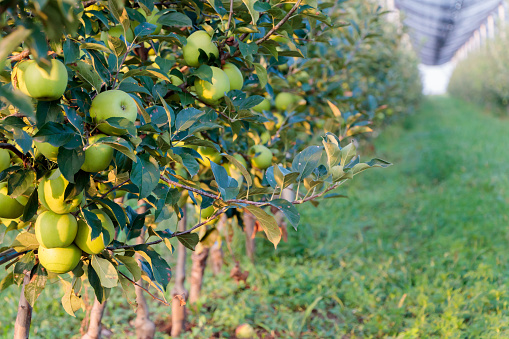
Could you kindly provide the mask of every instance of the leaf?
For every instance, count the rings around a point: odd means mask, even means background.
[[[86,223],[89,227],[91,230],[91,240],[94,240],[99,237],[102,233],[105,234],[109,239],[109,232],[104,232],[104,230],[102,224],[100,220],[95,213],[89,211],[83,208],[82,212]],[[108,239],[104,239],[104,243],[109,243]]]
[[[105,290],[101,284],[99,277],[94,269],[91,265],[88,265],[87,274],[88,280],[90,284],[94,290],[95,295],[98,301],[102,303],[107,300],[107,290]]]
[[[40,142],[47,142],[56,147],[59,147],[64,145],[70,141],[75,137],[77,133],[71,125],[65,125],[53,122],[49,122],[43,125],[34,136],[33,139]]]
[[[333,113],[335,117],[340,118],[342,115],[338,107],[331,102],[332,101],[327,100],[327,102]]]
[[[0,282],[0,292],[4,290],[14,283],[14,276],[13,272],[9,272]]]
[[[155,281],[159,283],[165,291],[171,277],[171,269],[165,260],[153,249],[149,246],[143,244],[141,245],[135,245],[134,250],[142,256],[150,263],[154,277]]]
[[[373,159],[367,163],[360,163],[355,165],[352,169],[353,174],[355,175],[369,168],[378,167],[384,168],[388,167],[392,165],[391,163],[381,159],[376,158],[374,159]]]
[[[113,264],[109,261],[105,259],[101,258],[96,255],[92,255],[91,264],[98,276],[103,287],[110,288],[116,287],[118,284],[118,275],[116,270]]]
[[[165,75],[158,70],[154,70],[144,69],[146,70],[140,69],[133,69],[126,72],[123,76],[123,80],[130,77],[139,76],[148,76],[152,78],[157,78],[170,82],[172,81]]]
[[[122,2],[117,0],[108,0],[108,6],[107,6],[114,18],[120,23],[121,21],[120,16],[121,18],[122,12],[123,14]]]
[[[256,206],[249,205],[245,208],[255,216],[265,233],[269,241],[273,243],[276,249],[281,239],[281,231],[276,221],[272,216],[268,214],[261,208]]]
[[[258,52],[258,46],[255,42],[249,43],[245,43],[241,41],[239,41],[239,49],[241,53],[245,58],[249,57]]]
[[[285,215],[292,225],[296,231],[300,221],[300,214],[294,205],[290,202],[284,199],[275,199],[267,202],[269,203],[269,204],[277,208]]]
[[[141,269],[136,259],[132,257],[126,256],[116,255],[115,258],[119,260],[122,264],[124,264],[129,271],[132,275],[134,281],[139,281],[141,278]]]
[[[239,191],[239,185],[237,181],[232,177],[228,176],[227,172],[225,168],[221,166],[216,164],[212,161],[210,161],[210,165],[215,179],[222,197],[226,201],[235,198]]]
[[[119,205],[114,202],[107,199],[104,199],[96,198],[93,200],[98,202],[106,208],[110,210],[115,218],[121,229],[125,227],[127,223],[127,219],[124,210]]]
[[[33,250],[37,249],[39,246],[39,244],[36,238],[35,234],[27,232],[23,232],[19,234],[18,234],[12,244],[11,247],[18,252],[21,252]]]
[[[31,218],[37,214],[38,206],[38,188],[36,187],[30,196],[27,203],[24,208],[23,215],[22,214],[21,220],[26,222],[30,220]]]
[[[251,175],[249,173],[245,167],[234,157],[225,153],[221,153],[221,155],[227,158],[229,162],[233,165],[239,170],[240,170],[245,179],[248,186],[248,189],[253,184]]]
[[[157,23],[166,26],[174,27],[173,26],[179,27],[183,27],[192,26],[193,24],[191,20],[188,16],[183,13],[177,12],[169,12],[159,16]]]
[[[266,68],[260,64],[258,63],[253,63],[254,66],[260,83],[260,85],[263,89],[265,87],[268,81],[268,77]]]
[[[24,291],[24,295],[30,305],[34,307],[35,302],[41,293],[45,286],[47,279],[47,271],[43,268],[41,264],[37,264],[35,272],[33,272],[30,282],[25,286]]]
[[[120,56],[124,55],[127,51],[127,47],[124,41],[119,38],[114,36],[108,35],[108,45],[113,52],[115,56],[119,57]]]
[[[70,283],[62,279],[61,278],[60,282],[64,285],[65,289],[65,293],[61,300],[62,305],[65,311],[71,316],[75,317],[75,312],[80,309],[84,306],[82,299],[76,295],[72,287],[71,283]]]
[[[66,38],[65,42],[63,44],[63,48],[64,60],[65,64],[69,64],[74,63],[79,59],[80,54],[79,43],[78,43],[73,40],[69,38]]]
[[[21,169],[11,174],[8,178],[7,184],[8,190],[8,195],[12,198],[17,198],[25,193],[33,184],[35,179],[35,175],[34,171]]]
[[[188,129],[190,127],[203,115],[204,115],[204,112],[195,108],[191,107],[183,110],[179,112],[176,116],[175,120],[175,124],[176,132],[177,132]]]
[[[75,73],[79,78],[88,83],[95,89],[98,94],[105,83],[97,72],[93,66],[83,61],[78,60],[75,64],[68,65]]]
[[[345,166],[356,156],[356,150],[355,146],[352,142],[340,150],[341,157],[340,165]]]
[[[122,153],[135,162],[137,162],[137,158],[135,154],[134,153],[132,146],[125,140],[123,138],[119,137],[109,136],[111,137],[102,138],[97,141],[97,143],[102,144],[106,144],[110,146],[118,151]]]
[[[72,149],[67,149],[63,147],[60,147],[58,153],[57,159],[57,163],[62,174],[70,183],[74,183],[74,176],[81,168],[85,161],[85,154],[82,148]]]
[[[322,142],[327,155],[327,160],[329,168],[331,168],[339,164],[341,160],[341,149],[339,146],[339,142],[331,142],[324,139]]]
[[[156,187],[159,181],[160,177],[160,173],[159,168],[150,161],[151,157],[145,154],[137,157],[138,161],[134,164],[131,173],[131,179],[132,183],[138,187],[140,191],[140,199],[148,197]]]
[[[12,89],[11,84],[7,84],[0,87],[0,100],[12,105],[18,109],[23,114],[34,120],[35,116],[32,104],[30,98],[22,93],[21,91]]]
[[[31,34],[31,30],[23,26],[19,25],[12,32],[5,36],[0,40],[0,65],[4,65],[7,58],[15,49],[18,46]]]
[[[84,43],[80,44],[80,49],[94,50],[108,53],[109,54],[113,52],[109,49],[110,48],[104,46],[104,45],[96,43]]]
[[[292,171],[300,173],[301,174],[297,177],[297,181],[301,181],[305,178],[310,175],[317,166],[321,158],[321,154],[323,149],[321,146],[309,146],[301,152],[297,154],[292,163]]]
[[[123,292],[124,297],[126,298],[127,302],[134,306],[136,306],[136,293],[134,285],[129,280],[119,273],[118,276],[119,281],[120,281]]]
[[[176,236],[179,242],[181,243],[187,248],[195,252],[195,248],[199,241],[199,237],[197,233],[188,233],[186,234],[178,235]]]
[[[251,16],[253,25],[257,25],[256,24],[259,18],[259,14],[257,10],[254,9],[254,5],[259,1],[257,0],[242,0],[242,1],[246,6]]]
[[[194,72],[193,71],[193,75],[201,79],[210,83],[212,83],[213,72],[211,67],[207,65],[203,64]]]

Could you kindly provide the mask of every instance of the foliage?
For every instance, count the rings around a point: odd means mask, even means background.
[[[388,127],[377,141],[377,152],[397,161],[409,159],[408,166],[393,166],[382,179],[374,172],[348,185],[347,193],[351,199],[326,201],[317,208],[310,206],[301,209],[302,220],[299,232],[291,232],[287,243],[281,243],[276,254],[268,243],[258,250],[258,264],[250,267],[247,259],[241,265],[250,272],[248,289],[238,285],[226,275],[207,276],[203,296],[190,316],[196,332],[185,333],[186,338],[199,338],[216,334],[222,338],[231,335],[239,323],[249,322],[261,333],[275,332],[279,338],[290,338],[301,329],[304,337],[336,337],[347,334],[353,337],[507,337],[508,297],[506,292],[508,281],[506,200],[509,193],[509,183],[504,175],[509,170],[504,148],[509,141],[506,133],[509,123],[484,114],[470,105],[452,99],[434,98],[424,104],[417,114],[406,119],[403,123]],[[53,297],[60,287],[53,285],[40,296],[43,301],[36,304],[33,331],[41,338],[72,337],[84,314],[79,312],[78,319],[69,319]],[[126,329],[125,324],[134,317],[119,291],[113,291],[102,323],[120,337]],[[10,338],[16,310],[16,290],[2,291],[6,305],[1,324],[3,338]],[[155,314],[167,314],[165,306],[151,302]],[[241,250],[243,236],[234,243]],[[493,160],[486,164],[486,156]],[[61,326],[50,326],[57,321]],[[480,136],[474,140],[472,134]]]
[[[506,53],[509,40],[506,35],[500,35],[494,40],[489,40],[478,50],[472,52],[464,59],[459,62],[452,74],[448,89],[449,93],[454,96],[474,103],[485,107],[492,112],[506,115],[509,102],[509,86],[506,79],[509,75],[509,58]]]

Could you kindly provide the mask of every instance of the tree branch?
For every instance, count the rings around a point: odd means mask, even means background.
[[[256,43],[258,45],[262,43],[268,39],[272,35],[285,23],[286,23],[293,14],[298,8],[299,7],[302,0],[298,0],[292,8],[280,22],[275,26],[263,37],[257,40]]]
[[[170,306],[170,304],[164,300],[159,298],[158,297],[154,295],[145,288],[131,279],[123,273],[119,271],[117,272],[120,274],[133,284],[138,287],[145,291],[148,294],[155,300],[157,300],[167,306]]]

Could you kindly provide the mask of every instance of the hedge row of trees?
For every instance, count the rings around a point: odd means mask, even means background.
[[[121,288],[127,300],[137,306],[136,332],[139,338],[155,337],[145,295],[172,306],[174,336],[182,332],[188,292],[184,284],[186,249],[196,252],[193,256],[193,287],[199,292],[207,250],[215,243],[228,243],[229,236],[216,222],[236,218],[246,235],[247,256],[253,257],[253,234],[258,228],[276,248],[281,239],[283,222],[287,222],[297,230],[300,216],[296,206],[305,203],[319,204],[320,199],[342,197],[334,190],[366,169],[391,165],[381,158],[362,163],[352,139],[372,131],[373,125],[409,111],[418,100],[420,91],[415,60],[402,42],[402,32],[384,20],[384,11],[371,1],[189,1],[33,1],[10,0],[0,5],[2,37],[0,44],[0,61],[2,65],[0,95],[0,217],[4,226],[0,262],[8,269],[0,284],[2,290],[13,284],[22,287],[15,338],[28,337],[32,307],[45,286],[52,281],[62,281],[62,307],[71,315],[83,308],[82,287],[90,284],[96,296],[85,338],[97,337],[104,306],[112,288]],[[171,269],[165,258],[178,246],[178,266]],[[172,303],[164,298],[172,276],[175,281]],[[157,244],[165,244],[167,253],[162,253]]]

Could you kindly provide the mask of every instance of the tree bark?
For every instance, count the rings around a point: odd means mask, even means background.
[[[181,304],[179,299],[175,298],[176,295],[181,295],[187,301],[188,292],[184,286],[186,270],[185,271],[186,261],[186,249],[184,245],[179,242],[177,251],[177,264],[175,270],[175,284],[172,290],[172,319],[171,336],[176,337],[180,335],[185,328],[186,318],[186,306]],[[186,204],[183,207],[183,215],[178,225],[178,231],[181,232],[186,230],[187,218],[187,213]]]
[[[32,314],[32,308],[26,299],[24,295],[25,286],[30,283],[30,271],[26,271],[24,276],[23,283],[19,300],[17,316],[15,324],[14,333],[14,339],[25,339],[29,338],[29,334],[31,322]]]
[[[90,314],[90,320],[88,329],[86,334],[82,336],[82,339],[100,339],[101,335],[102,327],[101,322],[106,304],[106,301],[101,304],[95,297],[94,299],[94,303],[91,309]]]
[[[192,255],[192,266],[190,282],[190,287],[189,300],[191,304],[195,303],[199,299],[201,291],[203,280],[204,271],[206,267],[206,264],[209,253],[209,247],[203,247],[201,252],[197,253],[195,250]]]
[[[255,241],[254,237],[255,227],[255,219],[254,215],[245,210],[243,216],[244,229],[246,240],[246,253],[249,259],[254,263],[255,251]]]
[[[221,246],[222,242],[216,241],[213,245],[210,250],[210,263],[214,276],[217,275],[221,272],[224,261],[224,254]],[[226,214],[222,214],[216,226],[217,229],[220,234],[223,234],[223,230],[226,225],[228,221]]]
[[[155,334],[155,325],[149,318],[149,311],[148,306],[146,300],[144,296],[144,292],[142,288],[138,286],[135,286],[136,299],[137,303],[136,317],[135,322],[136,335],[138,339],[153,339]],[[143,228],[141,233],[137,240],[138,245],[144,243],[144,237],[145,231]],[[140,214],[146,211],[146,206],[140,206],[136,212]],[[141,268],[141,261],[142,257],[136,253],[135,257]],[[141,278],[137,283],[139,285],[143,285],[144,284]]]

